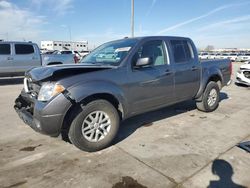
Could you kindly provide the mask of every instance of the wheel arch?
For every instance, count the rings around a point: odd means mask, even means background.
[[[96,93],[89,95],[84,98],[80,101],[78,102],[74,102],[70,108],[67,111],[64,117],[63,123],[61,129],[62,138],[67,141],[68,141],[67,134],[70,127],[71,123],[76,115],[83,109],[85,105],[95,100],[103,99],[109,102],[114,106],[117,111],[119,115],[120,119],[123,119],[125,115],[124,112],[124,107],[123,105],[115,95],[108,93]]]
[[[222,86],[223,81],[223,77],[221,73],[217,71],[216,71],[212,73],[211,74],[210,76],[202,75],[208,79],[203,79],[203,82],[202,80],[200,88],[195,98],[198,101],[202,100],[202,95],[206,88],[208,84],[208,83],[212,81],[217,83],[219,87],[220,91],[222,89],[223,85]]]
[[[220,75],[218,74],[213,74],[215,75],[211,75],[206,84],[206,87],[208,83],[212,81],[217,83],[219,87],[219,89],[222,89],[222,79]]]

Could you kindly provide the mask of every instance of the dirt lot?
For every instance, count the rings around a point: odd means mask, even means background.
[[[22,88],[22,79],[0,79],[0,155],[0,187],[72,187],[101,188],[136,187],[144,188],[149,187],[183,187],[187,188],[202,187],[228,187],[239,186],[250,187],[250,154],[234,145],[244,140],[250,140],[250,88],[231,85],[222,89],[220,107],[213,113],[203,113],[196,110],[194,101],[190,101],[129,119],[122,123],[116,144],[102,151],[94,153],[81,152],[72,145],[57,138],[52,138],[36,133],[19,119],[13,108],[13,103]],[[240,65],[235,63],[234,70]]]

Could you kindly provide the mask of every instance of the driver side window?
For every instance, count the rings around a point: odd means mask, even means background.
[[[166,59],[164,47],[164,42],[160,40],[156,40],[154,41],[150,41],[143,44],[136,53],[133,59],[134,63],[136,63],[138,59],[143,58],[150,58],[151,64],[151,66],[157,66],[166,64]]]

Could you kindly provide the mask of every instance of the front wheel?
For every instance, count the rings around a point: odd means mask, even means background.
[[[198,109],[198,110],[206,112],[211,112],[215,110],[219,105],[219,96],[220,90],[218,84],[215,82],[212,81],[208,83],[202,97],[202,100],[200,101],[196,101],[196,105]]]
[[[119,123],[120,121],[118,113],[114,106],[106,100],[96,100],[89,103],[81,109],[78,115],[74,119],[70,127],[69,132],[69,138],[72,143],[78,148],[82,150],[91,152],[100,150],[109,146],[115,137],[118,131],[119,127]]]

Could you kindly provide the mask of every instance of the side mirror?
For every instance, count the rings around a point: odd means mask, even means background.
[[[143,58],[139,58],[136,63],[136,67],[141,67],[146,66],[151,64],[152,62],[151,58],[147,57]]]

